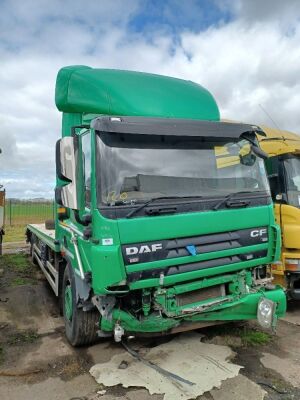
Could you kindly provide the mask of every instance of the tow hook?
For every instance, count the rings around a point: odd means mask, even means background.
[[[114,329],[114,338],[115,342],[121,342],[122,338],[122,337],[124,334],[124,330],[122,326],[118,323],[116,323]]]

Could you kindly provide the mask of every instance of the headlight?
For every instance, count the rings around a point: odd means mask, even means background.
[[[257,317],[258,321],[263,328],[271,328],[273,324],[273,320],[275,312],[276,307],[276,303],[266,298],[263,297],[259,300],[257,312]]]

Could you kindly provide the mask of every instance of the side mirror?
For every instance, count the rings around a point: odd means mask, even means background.
[[[80,210],[80,202],[77,185],[79,173],[79,164],[78,159],[79,155],[78,148],[78,138],[74,136],[72,137],[65,137],[57,141],[56,146],[56,172],[57,176],[62,182],[62,184],[58,185],[55,191],[55,198],[57,203],[63,206],[76,210]]]
[[[241,147],[239,153],[240,163],[243,165],[249,166],[253,166],[256,160],[256,156],[252,153],[252,146],[250,143],[246,143],[245,145]]]
[[[240,154],[240,163],[243,165],[249,166],[253,166],[256,160],[256,156],[254,154],[250,153],[249,154],[241,156]]]

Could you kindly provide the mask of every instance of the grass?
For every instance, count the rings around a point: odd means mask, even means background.
[[[235,347],[243,346],[246,347],[261,346],[265,345],[273,341],[272,335],[269,334],[256,328],[252,328],[246,325],[240,327],[234,326],[231,324],[222,325],[209,328],[208,337],[212,338],[216,336],[222,337],[225,343],[230,346]]]
[[[28,258],[21,254],[6,254],[8,255],[3,255],[0,259],[0,267],[4,268],[5,269],[9,269],[13,270],[18,273],[19,272],[30,272],[31,268],[31,265],[28,259]]]
[[[2,346],[0,346],[0,365],[3,364],[4,360],[4,350]]]
[[[47,219],[53,219],[53,202],[35,202],[23,201],[15,203],[7,199],[5,209],[6,223],[6,227],[12,225],[25,225],[28,223],[39,223],[44,221]]]
[[[7,286],[19,286],[29,284],[34,284],[36,277],[36,271],[35,267],[31,263],[28,257],[22,254],[5,254],[0,257],[0,269],[4,270],[3,274],[0,278],[0,287]]]
[[[25,223],[20,225],[6,226],[5,228],[4,243],[11,242],[16,242],[25,241],[25,235],[26,227]]]
[[[54,205],[52,201],[46,202],[34,202],[26,201],[16,202],[11,202],[7,199],[5,207],[5,230],[4,241],[5,243],[14,242],[25,241],[25,235],[26,225],[30,223],[41,223],[48,219],[53,219],[54,209]]]
[[[32,343],[36,341],[38,337],[38,334],[35,332],[31,330],[27,330],[29,331],[21,331],[14,333],[8,338],[7,343],[9,345],[16,345],[23,344]]]
[[[262,331],[258,331],[251,329],[244,329],[240,334],[240,335],[242,342],[245,346],[258,346],[268,344],[272,340],[272,336],[267,333]]]
[[[21,286],[32,283],[33,282],[29,279],[28,278],[16,277],[17,278],[13,278],[10,283],[10,286],[14,287],[17,286]]]

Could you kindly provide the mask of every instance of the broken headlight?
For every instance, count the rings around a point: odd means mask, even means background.
[[[259,300],[257,311],[257,318],[260,325],[264,328],[272,328],[273,324],[276,307],[276,303],[273,302],[273,301],[263,297]]]

